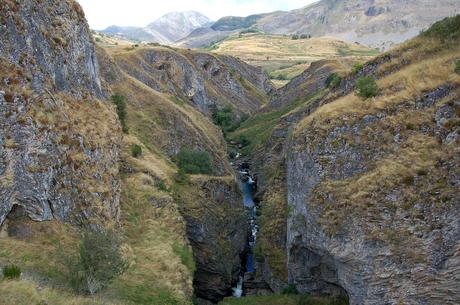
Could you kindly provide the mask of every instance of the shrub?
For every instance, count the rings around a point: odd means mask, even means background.
[[[337,88],[340,85],[341,81],[341,77],[335,73],[331,73],[326,80],[326,86],[331,89]]]
[[[142,155],[142,147],[136,144],[133,144],[131,148],[131,153],[133,157],[137,158]]]
[[[112,96],[112,102],[116,105],[118,117],[119,117],[120,123],[122,127],[122,131],[125,133],[128,133],[128,128],[126,122],[127,112],[127,108],[126,104],[125,99],[123,96],[116,94]]]
[[[19,267],[15,265],[8,265],[10,266],[5,266],[3,270],[3,275],[5,279],[19,279],[21,274],[21,271]]]
[[[300,39],[307,39],[311,38],[311,35],[309,34],[301,34],[300,37]]]
[[[156,187],[160,190],[164,192],[168,192],[170,191],[169,189],[163,180],[159,180],[155,182],[155,187]]]
[[[294,40],[298,40],[299,39],[299,35],[295,34],[291,36],[291,39]]]
[[[67,266],[72,287],[77,291],[82,291],[90,293],[92,295],[104,288],[127,269],[128,265],[121,253],[121,241],[117,235],[112,231],[100,232],[89,230],[82,235],[79,247],[79,251],[76,256],[68,260]]]
[[[364,65],[361,63],[355,63],[352,68],[352,74],[358,74],[359,71],[363,69]]]
[[[457,60],[455,64],[455,72],[460,75],[460,60]]]
[[[213,120],[216,125],[220,126],[224,133],[231,132],[237,129],[248,117],[247,115],[243,115],[240,119],[238,116],[234,114],[234,112],[232,108],[228,106],[227,106],[213,114]]]
[[[376,82],[374,78],[370,76],[366,76],[358,79],[357,84],[357,95],[364,98],[368,98],[376,96],[378,93],[378,87]]]
[[[175,160],[178,165],[179,169],[182,169],[185,173],[192,174],[204,174],[211,175],[213,171],[212,168],[212,163],[211,158],[208,152],[189,149],[190,148],[182,148],[176,156]]]
[[[299,293],[296,287],[296,285],[291,283],[292,284],[290,284],[282,290],[282,294],[297,294]]]
[[[243,147],[249,146],[251,142],[250,141],[246,135],[240,135],[238,140],[239,144]]]

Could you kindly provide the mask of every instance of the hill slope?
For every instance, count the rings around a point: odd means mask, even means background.
[[[459,168],[460,76],[454,70],[459,59],[460,15],[437,24],[423,35],[367,63],[359,70],[344,77],[335,89],[327,90],[325,86],[304,86],[304,98],[285,102],[271,100],[274,104],[247,121],[230,137],[236,140],[243,134],[250,140],[263,139],[243,150],[250,156],[257,175],[261,211],[258,258],[259,277],[279,292],[287,281],[303,292],[337,294],[349,297],[351,304],[401,303],[406,304],[457,304],[460,299],[460,292],[457,286],[460,263],[456,252],[460,242],[460,228],[458,224],[460,180]],[[357,81],[366,75],[376,79],[379,91],[374,98],[364,99],[356,95]],[[315,73],[301,77],[306,84],[317,77]],[[281,99],[290,92],[287,87],[280,90]],[[319,71],[326,63],[316,65]]]
[[[343,1],[329,0],[323,0],[300,9],[284,12],[276,12],[268,14],[255,15],[244,18],[234,17],[226,17],[218,21],[202,36],[192,33],[191,37],[183,39],[179,44],[189,47],[204,47],[221,39],[222,34],[247,28],[257,28],[265,32],[275,34],[300,34],[305,33],[318,37],[327,35],[351,42],[357,42],[374,48],[387,49],[395,44],[400,43],[417,35],[422,30],[444,17],[460,13],[460,3],[455,0],[443,0],[439,1],[421,0],[408,1],[402,0],[347,0]]]
[[[327,59],[341,58],[345,61],[351,59],[365,61],[380,53],[379,52],[357,44],[348,43],[331,38],[326,37],[294,40],[290,36],[274,35],[259,33],[250,33],[248,34],[240,34],[234,35],[210,47],[213,53],[230,55],[238,58],[249,64],[263,68],[269,74],[271,79],[277,81],[277,84],[285,84],[290,80],[300,74],[313,62],[328,58]]]

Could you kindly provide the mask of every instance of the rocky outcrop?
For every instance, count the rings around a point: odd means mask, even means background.
[[[0,157],[0,225],[4,222],[12,209],[21,209],[30,218],[37,221],[56,219],[80,224],[101,223],[118,220],[119,189],[118,162],[120,131],[118,120],[111,107],[91,97],[102,95],[97,62],[91,36],[80,6],[74,1],[29,1],[4,1],[0,15],[0,62]]]
[[[231,294],[231,286],[238,280],[241,264],[241,255],[245,250],[247,233],[246,228],[247,221],[242,204],[242,198],[239,187],[233,177],[228,178],[195,178],[188,184],[182,186],[175,199],[179,204],[181,212],[187,224],[187,235],[191,243],[197,268],[194,279],[195,292],[197,297],[214,303]]]
[[[395,51],[380,57],[365,66],[359,73],[368,73],[380,78],[381,95],[361,104],[352,93],[356,76],[345,78],[335,98],[329,96],[317,110],[298,123],[289,146],[287,161],[287,198],[291,212],[288,218],[287,242],[289,279],[302,292],[348,296],[351,304],[457,304],[460,300],[460,292],[457,287],[460,260],[456,252],[460,244],[459,207],[460,203],[457,195],[460,189],[458,146],[459,98],[460,94],[458,78],[452,70],[450,55],[455,59],[454,44],[442,44],[447,56],[437,64],[436,70],[416,72],[418,77],[439,73],[439,78],[432,77],[429,84],[419,84],[415,92],[400,88],[407,66],[414,70],[417,65],[431,64],[437,56],[433,50],[439,50],[435,44],[421,54],[413,51],[414,46],[426,43],[418,39]]]
[[[97,96],[101,96],[101,88],[98,65],[90,31],[81,8],[75,1],[57,1],[51,0],[41,1],[35,0],[21,1],[5,0],[2,4],[2,10],[0,14],[0,54],[10,62],[21,66],[31,73],[32,77],[31,81],[33,89],[39,92],[43,92],[43,88],[47,86],[50,81],[53,87],[60,91],[64,91],[81,97],[83,93],[90,93]]]
[[[189,103],[203,114],[210,116],[216,111],[230,105],[239,114],[252,114],[260,107],[272,88],[267,77],[261,69],[250,66],[236,59],[224,56],[219,56],[207,53],[158,47],[150,47],[131,52],[114,54],[115,59],[122,70],[157,91],[173,95]]]

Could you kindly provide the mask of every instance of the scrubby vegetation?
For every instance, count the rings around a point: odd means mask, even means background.
[[[213,120],[216,125],[220,126],[224,133],[231,132],[237,129],[241,124],[243,122],[247,119],[246,115],[239,118],[238,117],[234,112],[232,108],[228,106],[227,106],[213,114]]]
[[[210,156],[208,152],[190,149],[191,148],[182,148],[179,152],[175,157],[175,160],[180,170],[184,171],[185,173],[192,174],[202,174],[211,175],[213,172],[212,165],[212,161]]]
[[[378,86],[375,80],[372,76],[366,76],[359,78],[357,81],[357,95],[361,97],[366,98],[374,97],[378,95]]]
[[[86,292],[92,295],[104,288],[127,269],[128,265],[121,252],[121,239],[112,231],[103,231],[87,230],[81,237],[78,254],[70,258],[67,262],[68,274],[73,288],[78,292]]]
[[[352,68],[352,74],[357,74],[359,71],[363,69],[364,65],[363,63],[355,63]]]
[[[285,288],[283,289],[282,294],[299,294],[299,293],[295,284],[290,284]]]
[[[457,60],[455,64],[455,72],[458,74],[460,74],[460,60]]]
[[[460,39],[460,15],[457,15],[453,17],[448,17],[438,22],[433,25],[426,31],[422,33],[422,36],[427,37],[433,38],[437,38],[444,42],[454,41]]]
[[[142,148],[141,146],[137,144],[133,144],[131,147],[131,155],[136,158],[140,157],[142,154]]]
[[[331,73],[326,80],[326,86],[331,89],[337,88],[340,84],[342,79],[341,78],[338,74],[334,73]]]
[[[16,265],[7,265],[9,266],[5,266],[3,270],[3,277],[6,279],[19,279],[21,274],[21,272],[20,268]]]
[[[128,129],[126,121],[127,113],[127,109],[125,98],[120,95],[116,94],[112,96],[112,102],[116,105],[118,117],[119,117],[120,123],[122,127],[122,131],[125,133],[128,133],[129,129]]]

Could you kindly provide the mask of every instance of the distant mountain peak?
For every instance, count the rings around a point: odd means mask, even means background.
[[[122,27],[113,25],[102,31],[103,33],[111,35],[117,35],[130,40],[134,40],[152,42],[156,42],[164,44],[170,44],[179,40],[185,37],[198,28],[209,25],[212,21],[206,16],[199,12],[191,10],[193,11],[174,12],[170,12],[162,16],[143,28],[139,27]]]

